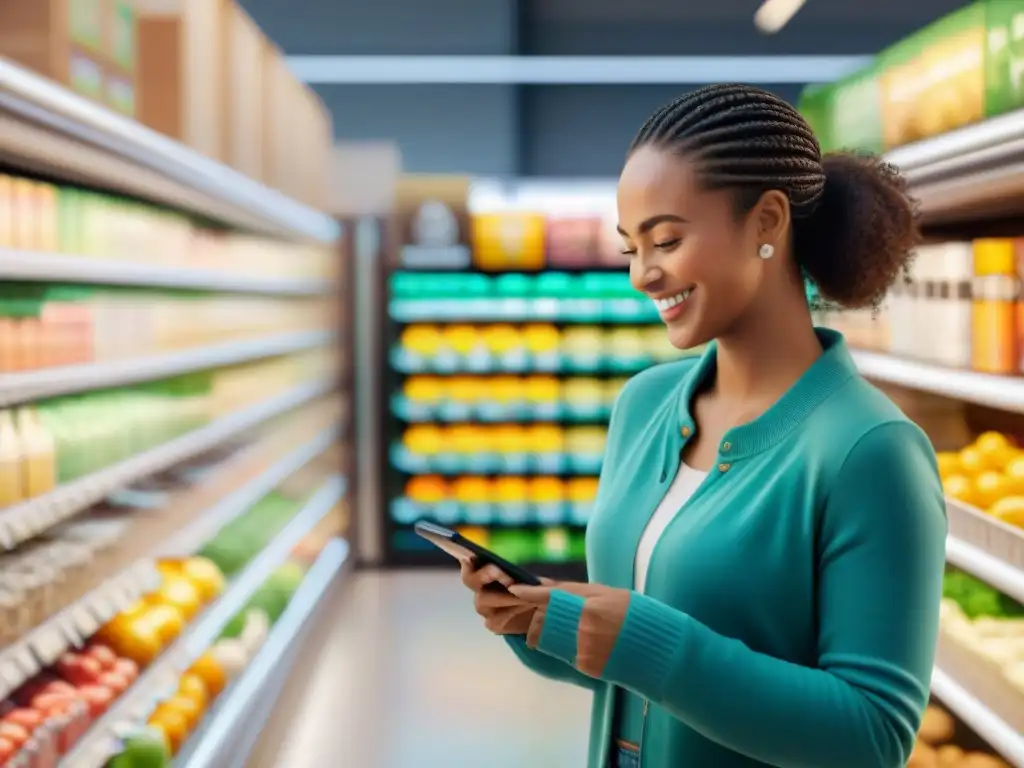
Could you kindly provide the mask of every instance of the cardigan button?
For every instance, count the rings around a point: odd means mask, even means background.
[[[681,430],[681,433],[683,437],[689,437],[691,433],[691,430],[689,426],[683,426]]]
[[[732,446],[730,442],[727,441],[722,444],[721,449],[724,453],[730,450]]]
[[[729,469],[731,465],[727,463],[720,463],[718,466],[718,470],[723,473],[729,470]]]

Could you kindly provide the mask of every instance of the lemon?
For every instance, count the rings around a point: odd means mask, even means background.
[[[1024,528],[1024,496],[1008,496],[1001,499],[990,508],[989,513],[1004,522],[1019,527]]]
[[[937,454],[938,469],[940,476],[944,479],[947,477],[960,474],[962,470],[958,453],[945,451]]]
[[[974,476],[978,475],[990,468],[985,455],[976,446],[970,446],[960,451],[958,456],[963,474]]]
[[[1003,450],[1008,447],[1013,447],[1012,441],[1006,436],[998,432],[992,431],[988,431],[981,434],[976,440],[974,444],[979,450],[986,454]]]
[[[978,498],[978,506],[986,510],[1004,497],[1011,495],[1012,485],[1007,477],[1001,473],[993,471],[986,471],[975,478],[975,487]]]

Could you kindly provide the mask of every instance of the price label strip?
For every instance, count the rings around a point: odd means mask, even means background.
[[[69,646],[69,641],[61,627],[55,622],[39,628],[31,637],[29,641],[36,655],[43,664],[47,666],[56,662]]]

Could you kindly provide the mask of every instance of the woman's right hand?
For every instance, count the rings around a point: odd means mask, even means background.
[[[537,607],[515,597],[504,589],[486,588],[493,583],[507,588],[514,583],[510,577],[494,565],[486,565],[478,569],[470,562],[463,561],[461,565],[461,577],[464,585],[475,594],[475,610],[484,619],[485,627],[493,633],[500,635],[526,635]]]

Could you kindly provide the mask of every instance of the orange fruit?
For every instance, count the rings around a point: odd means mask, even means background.
[[[178,695],[185,698],[191,699],[197,703],[199,707],[205,709],[209,702],[210,698],[210,694],[203,680],[197,674],[188,672],[181,676],[179,684]]]
[[[975,478],[975,487],[978,497],[978,506],[986,510],[1002,498],[1011,494],[1012,485],[1007,477],[1000,472],[986,471]]]
[[[984,453],[975,446],[970,446],[960,451],[958,456],[963,474],[971,476],[976,476],[991,468]]]
[[[205,709],[193,700],[180,695],[176,695],[161,704],[160,707],[179,712],[185,720],[190,731],[198,724],[202,717]]]
[[[216,564],[208,559],[200,557],[191,557],[184,561],[180,573],[193,584],[199,592],[204,603],[208,603],[218,597],[223,591],[225,584],[224,576]]]
[[[944,479],[949,476],[960,474],[962,470],[958,454],[953,452],[938,452],[935,458],[937,458],[939,474]]]
[[[1013,487],[1013,491],[1014,495],[1024,495],[1024,456],[1018,456],[1009,462],[1004,469],[1004,473]]]
[[[170,749],[172,755],[177,753],[188,737],[190,729],[185,715],[176,709],[168,708],[162,704],[157,707],[148,720],[148,725],[159,731],[164,737]]]
[[[211,652],[207,651],[196,660],[189,669],[187,673],[197,676],[204,684],[210,698],[215,698],[223,691],[227,684],[227,676],[226,672]]]
[[[989,453],[1001,450],[1014,445],[1013,441],[1004,434],[994,431],[987,431],[979,435],[975,441],[974,445],[984,453]]]
[[[977,506],[977,493],[973,479],[964,475],[952,475],[943,479],[943,485],[945,494],[949,497],[968,505]]]
[[[993,516],[1008,524],[1018,527],[1024,528],[1024,496],[1009,496],[1003,498],[998,501],[990,508],[989,513]]]

